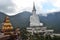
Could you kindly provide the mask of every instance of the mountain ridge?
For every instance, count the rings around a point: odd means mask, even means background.
[[[56,33],[60,33],[59,31],[60,29],[60,12],[53,12],[55,13],[50,13],[46,15],[48,16],[43,16],[39,14],[38,16],[39,16],[41,22],[44,23],[44,26],[48,26],[47,27],[52,29],[55,30]],[[30,20],[30,16],[33,14],[30,12],[25,11],[21,13],[17,13],[19,14],[13,16],[9,16],[10,18],[11,24],[12,22],[13,27],[29,27]],[[7,15],[1,12],[0,13],[0,27],[2,23],[3,23],[4,19],[6,16]]]

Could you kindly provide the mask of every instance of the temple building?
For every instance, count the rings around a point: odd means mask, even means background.
[[[20,28],[16,28],[15,30],[10,22],[9,16],[6,16],[2,25],[1,32],[0,33],[0,37],[1,35],[0,39],[7,40],[16,40],[20,39]]]
[[[8,16],[6,16],[4,22],[3,22],[1,31],[4,33],[9,33],[13,31],[13,27],[12,24],[11,24]]]
[[[11,23],[10,24],[10,20],[8,16],[6,16],[2,25],[2,28],[1,29],[2,33],[6,34],[4,35],[8,35],[13,34],[11,35],[18,34],[16,35],[20,34],[20,32],[19,28],[16,28],[15,31]]]
[[[48,34],[49,35],[53,34],[54,30],[47,30],[47,27],[45,27],[44,28],[43,23],[41,23],[37,14],[36,15],[36,11],[35,4],[33,2],[33,6],[32,15],[30,17],[30,27],[27,27],[27,31],[31,33],[33,35],[35,33],[39,33],[44,35]]]
[[[30,19],[30,25],[31,27],[36,26],[43,26],[43,23],[40,23],[40,21],[38,15],[36,15],[36,11],[35,4],[33,4],[32,16],[31,14]]]

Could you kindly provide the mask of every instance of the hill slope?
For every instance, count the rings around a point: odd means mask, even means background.
[[[60,31],[59,32],[60,28],[60,12],[56,12],[52,13],[49,13],[47,16],[47,17],[39,15],[39,17],[42,23],[43,21],[44,25],[48,27],[49,28],[51,28],[55,30],[55,32],[59,33]],[[14,16],[9,16],[10,18],[10,20],[13,26],[16,27],[29,27],[29,22],[30,24],[29,20],[30,22],[30,17],[32,14],[32,13],[25,11],[23,12],[18,14]],[[0,13],[0,28],[1,26],[1,25],[6,15],[7,14],[5,14],[1,12]]]

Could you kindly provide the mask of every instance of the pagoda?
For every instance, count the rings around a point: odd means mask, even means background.
[[[12,32],[13,30],[12,24],[11,24],[8,16],[6,16],[4,22],[3,22],[1,31],[4,33],[8,34]]]
[[[33,6],[32,15],[30,17],[30,27],[28,27],[26,28],[28,32],[30,32],[33,36],[34,34],[38,34],[47,35],[45,34],[49,35],[52,35],[54,31],[55,30],[48,30],[47,27],[44,27],[43,23],[40,22],[39,17],[36,13],[36,11],[35,4],[33,2]]]

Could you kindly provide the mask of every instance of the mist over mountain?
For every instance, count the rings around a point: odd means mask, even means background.
[[[59,29],[60,31],[60,12],[53,12],[55,13],[50,13],[46,15],[48,16],[43,16],[39,14],[40,21],[43,23],[44,23],[45,27],[46,25],[47,27],[55,30],[55,32],[60,33]],[[30,16],[33,14],[31,12],[23,11],[25,12],[18,13],[18,14],[13,16],[9,16],[10,18],[11,24],[12,22],[13,27],[29,27],[29,22],[30,24],[29,20],[30,22]],[[3,22],[6,15],[7,14],[5,14],[2,12],[0,12],[0,27],[1,27]]]

